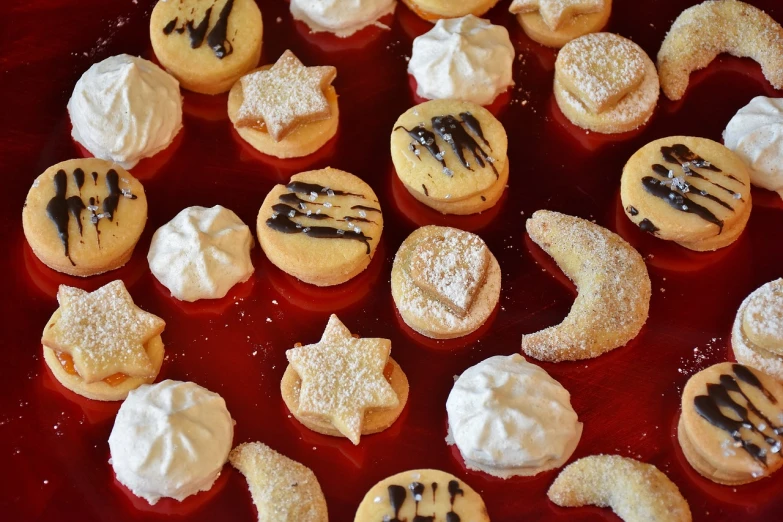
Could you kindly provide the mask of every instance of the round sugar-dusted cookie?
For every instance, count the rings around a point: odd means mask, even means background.
[[[259,243],[270,261],[282,270],[305,282],[319,286],[330,286],[345,282],[362,272],[369,264],[379,242],[383,228],[383,218],[377,197],[370,186],[354,175],[332,168],[294,174],[288,184],[275,186],[265,198],[258,215],[257,228]]]
[[[560,48],[570,41],[586,34],[600,31],[606,26],[611,14],[611,0],[514,0],[509,7],[509,11],[517,16],[517,20],[525,32],[532,40],[549,47]]]
[[[216,94],[228,91],[238,78],[256,66],[261,54],[263,25],[261,13],[254,0],[159,0],[152,12],[150,20],[150,37],[153,49],[158,60],[186,89],[205,94]]]
[[[53,269],[67,274],[84,277],[101,273],[121,267],[128,261],[141,235],[147,219],[147,202],[143,187],[132,175],[112,162],[99,159],[89,158],[64,161],[49,168],[35,180],[27,196],[22,214],[24,233],[33,251],[42,262]]]
[[[744,300],[738,310],[732,330],[731,343],[734,354],[739,363],[759,369],[783,382],[783,279],[778,279],[767,283],[754,291]]]
[[[663,239],[674,241],[687,248],[698,251],[717,250],[734,242],[745,228],[752,208],[749,171],[741,158],[720,144],[704,138],[676,136],[657,140],[646,145],[634,154],[625,165],[621,180],[621,200],[627,216],[643,230]]]
[[[481,16],[494,6],[499,0],[462,0],[458,1],[450,0],[402,0],[413,12],[423,19],[433,21],[446,18],[457,18],[471,14],[477,16]]]

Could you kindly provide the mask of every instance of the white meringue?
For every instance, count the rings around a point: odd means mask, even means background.
[[[567,390],[538,366],[528,363],[519,353],[509,356],[491,357],[466,370],[456,381],[446,403],[450,433],[446,440],[457,445],[469,469],[479,470],[504,479],[516,475],[532,475],[562,466],[572,454],[581,436],[582,426],[570,403],[570,396]]]
[[[416,79],[418,96],[429,99],[458,99],[488,106],[501,93],[514,84],[512,77],[512,68],[515,52],[505,27],[495,25],[471,15],[460,18],[439,20],[431,30],[415,39],[407,71]]]
[[[394,12],[396,5],[396,0],[290,0],[290,9],[294,18],[303,22],[308,25],[312,32],[330,32],[339,37],[347,37],[364,28],[377,22],[381,17]]]
[[[125,54],[108,58],[91,66],[77,82],[68,104],[73,138],[96,157],[114,162],[127,169],[132,168],[143,158],[152,156],[169,145],[182,127],[182,98],[177,80],[152,62]]]
[[[235,284],[249,280],[254,270],[250,257],[254,241],[250,230],[234,212],[218,205],[211,208],[197,206],[185,208],[169,222],[158,229],[153,236],[147,258],[152,274],[179,300],[191,302],[201,299],[215,299],[224,297]]]
[[[768,190],[777,191],[783,198],[783,98],[771,98],[759,96],[738,111],[728,124],[723,135],[725,146],[736,153],[747,163],[751,170],[751,184]]]
[[[152,385],[143,385],[130,393],[119,409],[109,440],[111,456],[110,462],[118,480],[136,495],[154,504],[162,497],[170,497],[180,501],[193,494],[210,489],[219,475],[232,447],[234,423],[224,401],[219,395],[191,382],[166,380]]]

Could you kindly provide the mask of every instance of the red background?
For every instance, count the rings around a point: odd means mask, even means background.
[[[339,136],[313,158],[283,161],[260,156],[239,140],[225,116],[226,95],[211,98],[185,93],[184,131],[173,149],[132,169],[145,185],[149,201],[149,223],[129,265],[111,274],[81,281],[49,271],[33,257],[24,239],[20,219],[23,200],[34,178],[50,165],[80,155],[70,137],[66,104],[76,80],[93,62],[124,52],[152,58],[147,29],[153,0],[4,0],[0,9],[0,150],[3,299],[0,303],[0,518],[7,520],[141,520],[183,515],[193,520],[256,520],[244,478],[228,465],[214,489],[180,503],[166,499],[152,508],[117,485],[108,461],[107,440],[118,405],[93,402],[64,391],[43,364],[39,339],[44,324],[56,307],[56,286],[65,283],[91,289],[121,276],[139,306],[166,319],[166,359],[159,378],[192,380],[223,395],[236,422],[235,442],[259,440],[312,468],[322,483],[332,521],[350,521],[361,498],[374,482],[404,469],[434,467],[453,472],[483,494],[492,520],[617,520],[610,511],[597,508],[557,509],[544,495],[556,472],[504,481],[465,470],[459,455],[445,444],[445,403],[454,375],[489,356],[517,352],[521,335],[559,322],[567,314],[575,292],[549,259],[524,236],[524,219],[537,209],[547,208],[585,217],[620,233],[645,255],[654,287],[650,317],[640,336],[628,346],[591,361],[541,365],[567,388],[586,429],[574,457],[611,452],[656,464],[681,488],[697,520],[772,520],[781,517],[783,474],[740,488],[718,486],[698,476],[686,463],[674,436],[681,390],[690,374],[731,357],[728,334],[738,305],[751,290],[783,274],[783,204],[774,194],[754,189],[754,207],[747,230],[730,249],[699,255],[640,233],[624,217],[617,198],[622,165],[633,152],[648,141],[676,133],[718,139],[731,116],[755,95],[782,96],[767,84],[755,62],[725,57],[693,76],[686,97],[678,104],[662,98],[651,123],[638,134],[613,139],[583,132],[566,123],[555,106],[551,89],[555,52],[529,41],[501,0],[487,17],[508,28],[519,57],[514,64],[515,89],[498,114],[509,134],[511,175],[507,194],[496,208],[477,217],[441,217],[410,200],[393,175],[387,141],[395,118],[414,103],[405,68],[413,37],[428,28],[400,4],[389,31],[371,29],[345,41],[326,36],[312,36],[290,17],[286,1],[261,0],[265,25],[262,63],[272,62],[288,47],[307,64],[337,65],[341,118]],[[367,179],[379,196],[387,223],[376,258],[366,273],[341,288],[318,289],[302,285],[269,264],[258,247],[253,250],[256,275],[221,302],[191,305],[175,302],[150,274],[145,260],[152,232],[186,206],[223,204],[253,227],[261,201],[270,188],[296,172],[330,165]],[[394,356],[410,378],[411,397],[400,421],[384,433],[363,438],[360,446],[311,433],[289,417],[278,392],[288,347],[318,339],[332,311],[360,336],[391,338]],[[487,328],[468,338],[438,344],[409,332],[396,314],[389,287],[390,264],[400,243],[417,225],[431,223],[448,224],[479,233],[500,261],[504,278],[500,305]],[[630,37],[654,57],[672,21],[690,2],[617,0],[608,30]],[[753,1],[783,22],[783,6],[777,0]]]

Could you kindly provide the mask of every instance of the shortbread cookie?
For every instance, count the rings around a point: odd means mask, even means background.
[[[319,149],[335,135],[338,129],[339,113],[336,90],[330,85],[336,76],[336,68],[329,66],[305,67],[291,51],[287,49],[274,65],[264,67],[244,76],[233,86],[229,95],[228,108],[229,117],[242,138],[262,153],[282,158],[301,157],[312,153]]]
[[[446,402],[449,430],[448,442],[457,446],[468,468],[502,478],[517,476],[530,476],[562,466],[571,456],[580,439],[583,427],[571,405],[569,392],[540,367],[529,363],[519,354],[491,357],[466,370],[455,382]]]
[[[464,482],[449,473],[432,469],[422,469],[403,472],[384,479],[371,488],[361,501],[353,522],[362,522],[432,520],[453,522],[489,522],[489,517],[483,501],[479,494]]]
[[[424,20],[434,21],[439,19],[450,18],[457,18],[471,14],[475,16],[481,16],[494,6],[499,0],[461,0],[457,1],[451,0],[402,0],[411,10]]]
[[[414,231],[401,245],[395,257],[392,270],[392,294],[399,313],[408,326],[425,336],[438,339],[447,339],[464,336],[476,330],[485,323],[498,303],[501,283],[501,272],[497,261],[481,238],[474,234],[449,227],[425,226]]]
[[[341,38],[346,38],[370,25],[380,25],[377,20],[393,13],[397,4],[396,0],[290,0],[290,10],[294,19],[304,22],[312,32],[330,32]]]
[[[783,435],[783,385],[768,375],[740,364],[726,362],[714,365],[694,375],[688,381],[682,393],[682,411],[678,426],[678,439],[687,460],[697,472],[716,483],[728,485],[736,485],[754,482],[770,475],[783,466],[783,458],[780,453]]]
[[[734,0],[709,0],[683,11],[674,22],[659,51],[657,59],[661,85],[665,95],[672,100],[680,100],[687,89],[691,72],[705,68],[721,53],[728,53],[735,56],[752,58],[759,63],[766,78],[777,89],[783,89],[783,27],[763,11],[749,4]]]
[[[229,455],[229,462],[244,475],[247,480],[253,501],[258,511],[258,522],[327,522],[328,518],[326,501],[316,476],[309,468],[279,453],[259,442],[241,444],[233,449]]]
[[[570,41],[586,34],[600,31],[607,25],[611,12],[612,0],[513,0],[509,8],[510,13],[517,15],[517,19],[527,35],[536,42],[549,47],[560,48]]]
[[[388,339],[354,337],[336,316],[332,314],[319,343],[296,347],[285,352],[289,363],[281,383],[281,390],[284,402],[296,419],[312,430],[322,434],[345,437],[358,445],[361,436],[382,431],[390,427],[399,416],[407,401],[408,393],[408,382],[404,373],[390,357],[391,343]]]
[[[643,230],[663,239],[674,241],[689,249],[699,251],[717,250],[734,242],[746,227],[752,207],[749,172],[741,158],[716,142],[702,138],[675,136],[657,140],[648,144],[635,153],[625,165],[621,181],[621,194],[622,204],[629,218]]]
[[[688,503],[673,482],[653,465],[614,455],[593,455],[577,460],[565,468],[550,487],[547,494],[551,501],[561,507],[579,507],[589,505],[611,508],[624,522],[690,522],[692,518]]]
[[[398,118],[391,135],[391,155],[398,176],[410,193],[420,202],[445,214],[473,214],[490,208],[500,199],[508,181],[507,136],[501,123],[488,111],[479,105],[455,100],[433,100],[413,107]]]
[[[327,168],[293,175],[288,185],[276,185],[265,199],[258,214],[257,229],[259,243],[270,261],[283,271],[305,282],[319,286],[337,285],[349,280],[367,268],[375,252],[383,230],[383,218],[377,198],[371,187],[357,177],[338,169]]]
[[[228,91],[238,78],[256,66],[261,54],[263,26],[261,13],[254,0],[159,0],[152,12],[150,20],[150,37],[153,49],[159,62],[178,79],[183,88],[193,91],[206,94],[216,94]]]
[[[49,168],[35,180],[27,196],[22,214],[25,237],[38,258],[52,269],[71,275],[85,277],[116,269],[128,262],[147,220],[147,202],[143,186],[130,173],[108,161],[90,158],[64,161]]]
[[[134,303],[121,280],[116,280],[90,293],[61,284],[57,297],[60,305],[45,326],[42,336],[43,349],[45,361],[58,381],[73,392],[91,399],[107,401],[124,399],[130,390],[154,381],[162,365],[164,349],[160,334],[166,326],[163,320],[138,308]]]
[[[593,358],[626,344],[638,335],[648,316],[651,293],[651,284],[644,261],[638,252],[620,237],[606,229],[588,221],[556,212],[536,211],[525,225],[530,238],[554,259],[562,270],[578,287],[578,295],[567,317],[558,325],[522,337],[522,351],[539,360],[555,362]]]
[[[732,330],[731,343],[735,357],[739,363],[755,368],[783,382],[783,279],[777,279],[762,286],[750,294],[742,303],[738,310]]]
[[[577,126],[599,133],[612,134],[631,131],[646,123],[652,115],[657,105],[659,86],[658,77],[654,63],[639,46],[630,40],[611,33],[596,33],[583,36],[566,44],[559,53],[555,65],[554,93],[558,106],[566,117]]]

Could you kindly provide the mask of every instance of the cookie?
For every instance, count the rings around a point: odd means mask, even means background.
[[[567,317],[559,324],[532,334],[522,336],[522,352],[539,360],[554,362],[594,358],[626,344],[637,336],[647,319],[651,294],[651,283],[642,256],[623,239],[606,229],[588,221],[556,212],[536,211],[526,223],[526,228],[531,239],[554,259],[562,270],[577,286],[578,295]]]
[[[571,122],[584,129],[605,134],[614,134],[632,131],[647,122],[656,108],[660,86],[655,66],[644,50],[632,41],[611,33],[596,33],[586,35],[573,40],[565,45],[558,54],[555,64],[554,94],[558,107]]]
[[[552,502],[561,507],[579,507],[589,505],[611,508],[624,522],[690,522],[692,518],[689,506],[677,487],[670,479],[653,465],[614,455],[593,455],[577,460],[564,469],[549,488],[547,495]]]
[[[254,0],[185,0],[169,1],[161,0],[155,6],[150,17],[150,38],[155,55],[160,63],[175,77],[185,89],[205,94],[218,94],[229,90],[236,80],[257,65],[261,54],[263,26],[261,13]]]
[[[734,354],[739,363],[758,369],[767,374],[783,382],[783,279],[777,279],[762,286],[750,294],[742,303],[738,311],[732,328],[731,343]]]
[[[611,0],[514,0],[509,7],[509,12],[516,15],[518,20],[524,31],[532,40],[549,47],[560,48],[570,41],[586,34],[600,31],[606,26],[610,17],[612,4]]]
[[[259,522],[328,522],[326,501],[316,476],[309,468],[279,453],[259,442],[241,444],[234,448],[229,455],[229,462],[244,475],[247,480],[253,501],[258,511]]]
[[[475,234],[448,227],[426,226],[416,230],[402,243],[394,259],[391,282],[393,299],[402,318],[409,327],[427,337],[438,339],[447,339],[464,336],[476,330],[486,322],[498,303],[501,283],[501,272],[497,261],[481,238]]]
[[[481,16],[494,6],[499,0],[461,0],[458,2],[451,0],[402,0],[404,4],[420,17],[425,20],[433,21],[446,18],[457,18],[471,14],[477,16]]]
[[[330,85],[336,76],[336,68],[329,66],[305,67],[291,51],[287,49],[274,65],[263,67],[242,77],[231,89],[228,102],[228,114],[236,130],[243,139],[260,152],[280,158],[289,158],[305,156],[314,153],[330,140],[338,131],[339,115],[336,90]]]
[[[661,86],[665,95],[672,100],[680,100],[687,89],[691,72],[705,68],[721,53],[728,53],[740,57],[750,57],[760,64],[766,79],[777,89],[783,89],[783,27],[763,11],[749,4],[734,0],[709,0],[685,10],[677,17],[662,44],[657,57]]]
[[[336,316],[332,314],[320,342],[305,346],[298,346],[285,352],[289,362],[281,383],[281,391],[284,402],[296,419],[310,429],[322,434],[347,438],[356,445],[360,444],[360,436],[380,432],[390,427],[399,416],[407,401],[408,393],[408,381],[403,371],[390,356],[391,343],[388,339],[354,337]]]
[[[376,250],[383,228],[383,218],[377,198],[371,187],[357,177],[338,169],[327,168],[321,170],[304,172],[293,176],[288,184],[275,186],[266,197],[258,214],[257,227],[259,243],[270,261],[283,271],[305,282],[319,286],[337,285],[349,280],[363,271],[369,264]]]
[[[304,22],[312,32],[327,32],[335,34],[338,38],[346,38],[369,26],[380,25],[379,19],[392,14],[396,6],[396,0],[290,0],[290,10],[294,19]]]
[[[717,250],[734,242],[744,230],[750,215],[752,205],[749,172],[743,161],[735,154],[720,144],[703,138],[675,136],[657,140],[646,145],[634,154],[625,165],[621,180],[621,200],[627,216],[643,230],[663,239],[673,241],[688,249],[699,251]]]
[[[508,140],[502,124],[488,111],[479,105],[455,100],[433,100],[413,107],[400,116],[394,125],[391,137],[391,154],[397,175],[407,189],[417,200],[444,214],[472,214],[491,208],[501,197],[508,181],[509,169],[507,153]]]
[[[164,346],[160,336],[165,326],[164,320],[137,308],[122,281],[116,280],[90,293],[61,284],[57,297],[60,306],[46,324],[42,336],[44,359],[56,379],[65,387],[75,393],[94,400],[111,401],[124,399],[130,391],[144,384],[153,382],[160,370],[164,354]]]
[[[353,522],[365,522],[419,520],[436,520],[474,522],[489,522],[489,517],[483,501],[479,494],[464,482],[449,473],[432,469],[422,469],[403,472],[384,479],[371,488],[361,501]]]
[[[98,159],[77,159],[61,162],[49,168],[35,180],[27,196],[22,213],[24,234],[34,253],[42,262],[54,270],[71,275],[85,277],[116,269],[127,263],[140,237],[147,219],[147,201],[143,187],[131,174],[113,163]]]
[[[783,443],[783,385],[770,376],[749,367],[734,363],[725,362],[714,365],[691,376],[683,390],[682,399],[682,410],[677,430],[678,440],[688,462],[699,474],[716,483],[727,485],[736,485],[754,482],[770,475],[783,466],[780,450]]]

